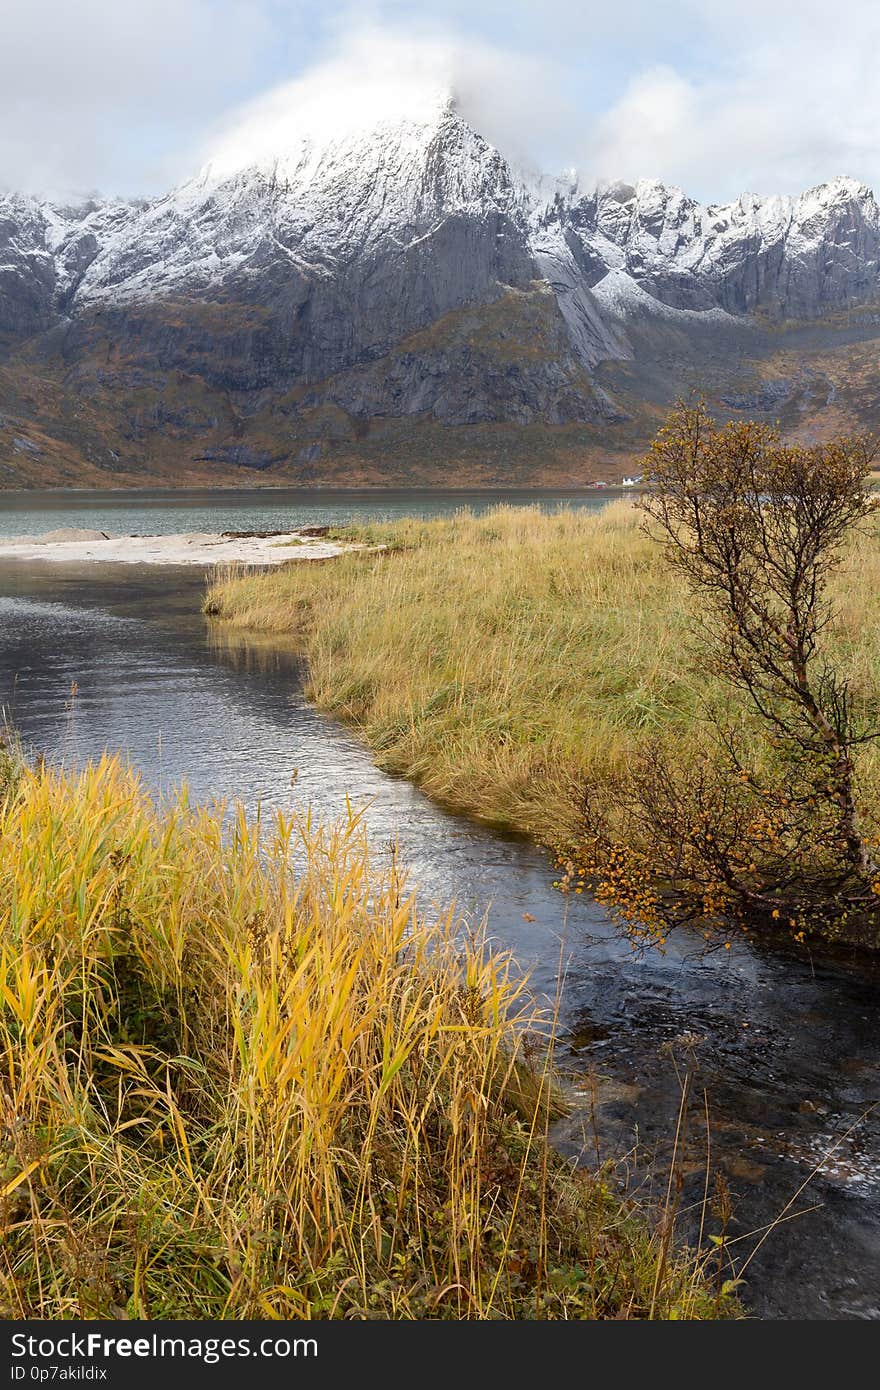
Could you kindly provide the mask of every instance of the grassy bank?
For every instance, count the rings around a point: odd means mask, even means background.
[[[573,787],[622,767],[645,736],[661,734],[686,758],[702,736],[699,713],[705,699],[724,700],[725,692],[694,659],[688,594],[661,560],[658,546],[642,533],[634,505],[623,500],[598,513],[567,511],[549,517],[536,509],[502,508],[488,514],[356,528],[357,538],[391,547],[386,555],[352,555],[319,567],[291,566],[267,575],[227,575],[210,590],[209,607],[230,627],[295,635],[308,656],[310,696],[317,704],[357,727],[384,767],[415,779],[433,797],[478,816],[556,843],[571,826],[577,799]],[[876,528],[862,536],[835,580],[837,657],[850,678],[856,699],[875,703],[880,685],[880,542]],[[878,777],[877,757],[867,749],[862,763],[867,786]]]
[[[571,812],[571,777],[624,756],[632,734],[693,700],[688,675],[679,675],[677,659],[685,613],[651,563],[650,545],[636,534],[631,505],[621,501],[600,516],[567,511],[551,517],[531,508],[501,508],[477,519],[463,512],[454,518],[357,528],[358,538],[392,547],[388,555],[344,557],[337,565],[287,567],[271,575],[231,576],[211,589],[210,603],[229,626],[294,635],[303,641],[309,670],[309,695],[317,704],[359,728],[383,767],[413,778],[437,799],[486,819],[542,836],[555,833]]]
[[[0,1316],[10,1318],[489,1317],[714,1317],[733,1311],[728,1296],[703,1283],[698,1269],[613,1195],[601,1178],[575,1173],[546,1146],[553,1091],[528,1055],[520,988],[504,959],[455,938],[455,922],[418,917],[398,870],[374,866],[357,820],[332,830],[280,819],[262,827],[186,802],[157,808],[132,773],[110,760],[75,777],[23,766],[13,749],[0,763],[0,1102],[2,1106]]]

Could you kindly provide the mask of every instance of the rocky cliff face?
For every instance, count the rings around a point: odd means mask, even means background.
[[[316,381],[357,362],[380,356],[407,335],[463,304],[492,300],[503,286],[527,288],[533,273],[518,193],[504,160],[445,106],[432,122],[383,126],[364,136],[319,144],[309,141],[282,159],[223,177],[208,167],[199,177],[131,216],[96,252],[76,289],[74,311],[79,314],[112,313],[121,321],[140,318],[141,306],[161,300],[208,299],[255,307],[264,326],[234,383],[229,363],[222,370],[223,382],[243,387],[299,380]],[[180,354],[170,340],[159,347],[166,357]]]
[[[63,208],[22,197],[0,197],[0,482],[27,482],[223,476],[245,468],[313,480],[395,480],[540,481],[558,464],[565,477],[588,477],[600,452],[636,450],[666,399],[693,384],[721,400],[766,399],[805,415],[803,382],[828,371],[803,364],[874,335],[880,266],[880,214],[870,189],[842,178],[794,199],[745,196],[728,206],[704,206],[655,182],[585,191],[575,184],[528,184],[444,100],[427,115],[353,134],[306,138],[279,157],[242,167],[211,166],[161,199]],[[802,365],[766,385],[781,333]],[[417,455],[432,461],[423,479]]]
[[[880,213],[871,190],[853,180],[839,177],[796,198],[743,196],[732,205],[703,206],[679,191],[647,180],[635,186],[617,185],[599,192],[561,191],[535,218],[543,236],[554,233],[575,246],[582,273],[595,286],[611,271],[624,272],[641,288],[669,307],[701,311],[717,307],[737,316],[760,312],[775,320],[808,319],[875,297],[880,271]]]

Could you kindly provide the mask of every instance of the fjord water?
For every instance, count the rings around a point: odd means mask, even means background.
[[[62,527],[101,530],[114,535],[163,535],[191,532],[222,532],[226,530],[282,531],[310,525],[342,525],[355,520],[393,520],[406,515],[425,517],[447,515],[462,506],[479,513],[499,504],[536,505],[548,510],[572,507],[599,508],[623,490],[610,488],[566,493],[542,491],[439,491],[430,489],[370,490],[271,488],[223,489],[62,490],[10,492],[0,493],[0,536],[43,534]]]
[[[475,922],[489,909],[491,935],[531,970],[535,992],[552,1000],[561,963],[564,971],[559,1000],[560,1063],[571,1076],[579,1108],[556,1128],[557,1143],[590,1163],[638,1147],[629,1165],[634,1191],[663,1195],[679,1100],[679,1076],[692,1067],[694,1103],[685,1148],[682,1234],[696,1235],[707,1164],[704,1101],[709,1114],[710,1170],[725,1174],[732,1190],[737,1254],[747,1256],[759,1237],[750,1234],[776,1218],[816,1166],[816,1174],[776,1228],[748,1268],[744,1299],[754,1313],[774,1317],[880,1318],[880,1126],[877,1111],[859,1120],[880,1095],[879,976],[855,964],[806,961],[743,946],[703,959],[689,939],[680,939],[666,955],[633,956],[597,907],[584,898],[564,899],[553,886],[553,870],[538,849],[437,809],[407,782],[380,773],[357,738],[310,707],[302,695],[302,672],[296,654],[279,646],[228,640],[199,614],[202,578],[178,571],[0,564],[0,697],[31,746],[74,766],[108,749],[123,749],[153,787],[166,794],[185,778],[197,798],[238,796],[250,807],[311,808],[323,820],[341,813],[346,793],[361,806],[378,853],[397,841],[401,861],[409,863],[425,909],[452,901]]]

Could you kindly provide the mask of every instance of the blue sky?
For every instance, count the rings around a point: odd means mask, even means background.
[[[331,0],[0,0],[0,33],[5,71],[0,89],[0,186],[61,195],[95,190],[126,195],[157,192],[191,172],[238,127],[255,128],[254,116],[289,102],[292,129],[304,82],[330,104],[353,99],[364,82],[394,87],[395,73],[431,76],[456,88],[466,115],[511,158],[552,171],[575,166],[589,179],[659,177],[711,202],[744,192],[795,192],[842,172],[880,185],[880,86],[873,75],[880,42],[880,9],[875,0],[853,0],[837,12],[818,0],[605,0],[425,0],[375,0],[358,4]]]

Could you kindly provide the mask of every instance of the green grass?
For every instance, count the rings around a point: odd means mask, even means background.
[[[376,866],[357,817],[332,829],[278,816],[262,826],[223,808],[153,804],[135,774],[111,759],[73,776],[16,761],[15,773],[0,784],[0,1316],[8,1318],[712,1318],[738,1313],[726,1288],[709,1284],[706,1264],[671,1247],[668,1221],[662,1232],[617,1197],[603,1175],[576,1172],[547,1145],[548,1123],[558,1108],[546,1051],[528,1041],[542,1025],[523,1005],[523,987],[506,960],[458,933],[454,916],[421,917],[397,865]]]

